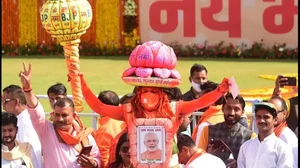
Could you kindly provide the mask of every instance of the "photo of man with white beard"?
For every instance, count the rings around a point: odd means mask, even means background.
[[[140,158],[141,160],[145,160],[149,161],[154,160],[152,161],[162,160],[162,151],[159,147],[159,139],[156,133],[152,132],[147,132],[144,136],[144,145],[146,149],[146,151],[142,153],[141,152]]]

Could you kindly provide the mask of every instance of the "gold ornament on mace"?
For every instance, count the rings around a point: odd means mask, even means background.
[[[79,60],[79,51],[78,47],[80,42],[80,36],[85,33],[90,26],[92,19],[92,10],[90,5],[87,0],[49,0],[42,6],[41,15],[41,21],[43,26],[47,32],[51,34],[51,36],[57,39],[63,47],[64,51],[64,54],[68,70],[68,74],[70,78],[71,85],[72,91],[73,101],[75,105],[75,112],[83,112],[82,95],[80,81],[78,74],[80,69]]]

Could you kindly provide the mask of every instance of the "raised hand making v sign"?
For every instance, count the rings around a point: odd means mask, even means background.
[[[28,70],[25,63],[25,62],[21,63],[23,64],[23,71],[20,71],[19,76],[21,78],[21,82],[23,86],[23,89],[31,89],[31,82],[30,84],[31,78],[31,66],[30,62],[29,65]]]
[[[22,86],[22,88],[25,94],[25,97],[27,101],[27,105],[32,108],[36,106],[38,102],[38,99],[37,99],[32,91],[31,78],[32,65],[29,63],[28,69],[25,63],[24,61],[23,64],[23,71],[20,71],[19,75]]]

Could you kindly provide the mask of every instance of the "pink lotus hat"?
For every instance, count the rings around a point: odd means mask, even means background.
[[[122,75],[122,80],[127,84],[135,86],[163,87],[175,87],[179,85],[181,81],[181,77],[179,73],[175,68],[177,63],[177,59],[175,54],[172,48],[158,41],[149,41],[137,46],[131,53],[129,59],[129,63],[131,67],[124,71]]]

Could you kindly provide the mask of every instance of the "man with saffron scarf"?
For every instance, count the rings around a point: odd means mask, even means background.
[[[27,107],[34,127],[41,141],[44,158],[44,168],[67,168],[71,167],[75,168],[88,167],[96,168],[100,167],[100,156],[98,147],[92,135],[93,129],[89,128],[85,128],[76,115],[74,108],[74,103],[68,98],[60,98],[54,105],[54,109],[53,124],[46,120],[43,108],[38,100],[32,91],[31,78],[31,64],[29,64],[28,70],[24,62],[23,65],[24,70],[20,72],[19,76],[24,90],[27,103]],[[80,154],[83,148],[83,147],[92,145],[91,153],[87,154]],[[74,120],[77,120],[78,124],[74,124]]]
[[[34,152],[32,147],[30,143],[26,142],[22,143],[16,140],[18,129],[17,123],[18,119],[13,113],[3,112],[2,112],[1,116],[2,118],[1,123],[2,131],[1,135],[2,151],[2,161],[1,166],[2,168],[21,167],[34,168],[33,166],[32,159],[34,155]]]
[[[211,154],[207,153],[202,149],[197,147],[195,143],[191,137],[187,135],[183,134],[179,134],[178,136],[177,134],[178,141],[177,145],[179,150],[179,161],[180,163],[186,165],[183,167],[188,168],[199,168],[197,167],[206,168],[224,168],[226,167],[222,160],[219,158]]]
[[[296,86],[291,86],[293,91],[289,93],[294,96],[287,99],[284,98],[285,102],[287,106],[287,110],[286,121],[287,126],[293,131],[298,127],[298,85]],[[282,75],[278,75],[277,79],[276,77],[275,86],[273,92],[272,97],[282,97],[280,88],[284,87],[284,84],[287,84],[287,78],[282,77]]]
[[[208,107],[203,109],[204,111],[204,112],[197,124],[192,134],[192,137],[198,147],[198,145],[200,136],[204,127],[210,125],[212,125],[223,122],[224,120],[224,115],[222,111],[222,106],[224,99],[225,98],[221,97],[212,105]],[[218,84],[211,81],[208,81],[202,85],[202,92],[204,92],[204,94],[208,93],[214,90],[219,86]]]
[[[109,151],[113,140],[121,131],[125,130],[126,126],[126,125],[123,121],[115,120],[106,116],[101,116],[98,120],[99,126],[98,130],[92,133],[94,138],[95,138],[97,144],[100,151],[101,157],[101,168],[105,168],[108,164],[109,156]],[[119,105],[119,99],[118,95],[114,92],[110,90],[104,90],[106,91],[101,91],[98,96],[98,99],[102,101],[105,104],[117,106]]]
[[[273,97],[268,101],[271,103],[275,106],[277,114],[275,125],[274,124],[275,128],[274,131],[275,135],[285,142],[285,143],[289,145],[293,151],[294,163],[293,167],[298,167],[298,139],[296,135],[294,133],[288,126],[286,122],[287,114],[287,105],[283,98],[279,97]]]
[[[49,99],[49,103],[51,107],[52,111],[53,110],[50,114],[50,116],[49,121],[53,122],[54,112],[54,105],[58,99],[63,98],[67,98],[67,90],[63,83],[57,83],[55,84],[50,86],[47,91],[47,95]],[[75,121],[74,119],[74,125],[75,123],[78,127],[79,125],[79,123],[82,122],[80,118],[78,116]]]

